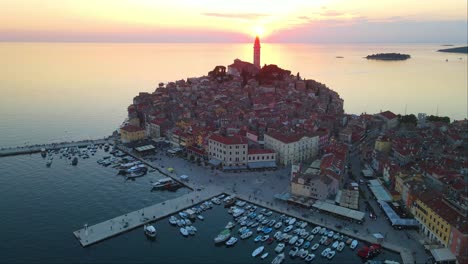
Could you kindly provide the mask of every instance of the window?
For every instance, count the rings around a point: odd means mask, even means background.
[[[249,157],[248,160],[251,160],[251,157]]]

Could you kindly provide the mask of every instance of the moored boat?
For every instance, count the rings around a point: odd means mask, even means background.
[[[189,233],[187,229],[183,227],[181,227],[180,230],[179,230],[182,235],[186,237],[190,234]]]
[[[291,257],[295,257],[297,254],[299,250],[299,248],[295,247],[293,247],[289,252],[289,256]]]
[[[316,243],[312,246],[311,250],[315,250],[319,247],[319,243]]]
[[[329,259],[331,259],[335,256],[336,252],[334,251],[329,251],[326,257]]]
[[[281,253],[284,249],[285,248],[285,244],[283,243],[279,243],[275,248],[275,252],[277,253]]]
[[[145,235],[149,237],[150,238],[155,238],[156,236],[156,228],[152,225],[144,225],[144,231]]]
[[[268,257],[269,253],[267,252],[261,255],[261,259],[264,259]]]
[[[273,259],[274,260],[270,263],[275,264],[281,264],[283,261],[285,257],[284,253],[282,253],[278,255]]]
[[[345,244],[344,242],[340,242],[337,248],[337,250],[341,252],[344,248]]]
[[[358,245],[358,241],[357,240],[353,240],[350,245],[350,248],[354,250],[357,246]]]
[[[238,238],[235,237],[231,237],[225,244],[228,246],[233,246],[236,242],[237,244]]]
[[[177,223],[177,219],[178,221],[177,217],[173,216],[172,215],[169,219],[169,223],[173,225],[176,225]]]
[[[252,257],[255,257],[262,253],[264,249],[264,246],[261,246],[259,247],[252,252]]]
[[[225,229],[219,233],[214,239],[214,241],[216,244],[224,242],[230,238],[231,234],[229,229]]]
[[[315,255],[311,253],[310,253],[306,256],[305,261],[308,262],[312,261],[315,257]]]

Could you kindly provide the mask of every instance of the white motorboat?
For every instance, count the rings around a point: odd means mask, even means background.
[[[337,248],[337,250],[341,252],[344,248],[345,244],[344,242],[340,242]]]
[[[334,240],[339,240],[337,239],[341,236],[340,235],[339,233],[335,233],[333,237]]]
[[[204,219],[205,218],[201,215],[197,215],[197,217],[198,219],[203,221]]]
[[[338,247],[339,243],[340,242],[336,241],[332,244],[332,248],[335,249]]]
[[[285,233],[286,233],[292,230],[293,226],[294,225],[289,225],[282,231]]]
[[[180,232],[183,236],[187,237],[189,234],[188,230],[186,228],[182,227],[180,228]]]
[[[327,238],[326,236],[322,236],[320,240],[319,241],[320,244],[324,244],[326,242]]]
[[[291,218],[288,223],[289,225],[293,225],[296,221],[296,218]]]
[[[214,239],[215,244],[220,243],[224,242],[230,238],[231,234],[229,229],[225,229],[219,233]]]
[[[273,226],[277,229],[281,228],[281,227],[283,223],[280,221],[279,221]]]
[[[255,257],[262,253],[264,249],[264,246],[261,246],[259,247],[252,252],[252,257]]]
[[[321,229],[320,226],[315,227],[312,231],[312,232],[314,235],[318,233],[320,230]]]
[[[185,226],[185,221],[182,219],[178,219],[176,223],[177,223],[177,226],[181,227]]]
[[[311,253],[307,255],[305,259],[306,262],[308,262],[312,261],[315,257],[315,255]]]
[[[304,221],[304,222],[301,223],[300,227],[302,228],[306,228],[308,225],[308,223]]]
[[[273,219],[268,222],[268,226],[272,227],[273,226],[274,226],[276,222],[277,221]]]
[[[310,251],[306,250],[303,249],[301,253],[298,255],[302,258],[305,259],[309,253],[309,252]]]
[[[188,214],[184,212],[179,212],[179,216],[182,218],[187,218],[188,216]]]
[[[188,231],[189,234],[193,236],[194,234],[195,236],[195,228],[194,230],[193,226],[188,226],[184,228]]]
[[[152,225],[144,225],[144,231],[145,235],[146,235],[151,238],[155,238],[156,236],[156,228]]]
[[[309,235],[306,239],[308,241],[312,241],[314,237],[314,235],[313,234]]]
[[[228,222],[226,226],[225,227],[226,229],[230,229],[234,227],[235,225],[236,224],[232,222]]]
[[[319,232],[322,236],[323,234],[328,233],[326,228],[324,227],[322,227]]]
[[[295,246],[299,247],[302,246],[303,242],[304,244],[304,239],[301,238],[296,241],[298,242],[295,242]]]
[[[172,215],[169,219],[169,223],[173,225],[176,225],[177,223],[177,219],[178,221],[177,217],[173,216]]]
[[[292,245],[296,243],[299,238],[297,237],[299,236],[294,236],[287,242],[291,245]]]
[[[328,253],[326,257],[329,259],[331,259],[335,256],[336,252],[335,251],[332,251],[328,252]]]
[[[311,250],[315,250],[319,247],[319,243],[316,243],[312,246]]]
[[[358,245],[358,241],[357,240],[353,240],[351,243],[350,248],[354,250],[357,246]]]
[[[243,227],[241,227],[238,231],[239,234],[243,234],[248,228],[245,226]]]
[[[248,231],[246,232],[241,235],[241,239],[246,239],[250,237],[251,235],[252,237],[253,232],[252,231]]]
[[[231,237],[225,244],[228,246],[233,246],[236,242],[237,244],[238,238],[235,237]]]
[[[274,238],[277,240],[281,240],[280,239],[282,233],[279,231],[278,231],[274,234]]]
[[[328,237],[332,238],[334,234],[334,232],[333,231],[329,231],[328,233]]]
[[[270,238],[270,236],[269,235],[266,235],[262,236],[260,240],[263,242],[264,242]]]
[[[165,187],[169,185],[174,183],[175,181],[171,178],[164,178],[152,183],[152,188],[156,189],[160,189]]]
[[[186,219],[184,220],[186,225],[190,225],[193,223],[188,219]]]
[[[299,248],[297,247],[293,247],[289,252],[289,256],[294,257],[296,256],[299,250]]]
[[[284,250],[285,246],[285,245],[284,243],[280,243],[276,246],[275,251],[276,253],[280,253]]]
[[[275,264],[281,264],[283,261],[285,257],[284,253],[282,253],[278,255],[273,259],[274,260],[270,263]]]
[[[262,236],[263,235],[257,235],[259,236],[255,237],[254,242],[259,242],[261,240]]]
[[[323,257],[326,257],[327,255],[331,250],[330,248],[327,248],[323,250],[321,254]]]
[[[267,252],[261,255],[261,259],[264,259],[268,257],[269,253]]]

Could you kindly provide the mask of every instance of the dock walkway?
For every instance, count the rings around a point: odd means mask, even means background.
[[[56,143],[46,144],[41,144],[21,147],[17,147],[5,148],[0,149],[0,157],[19,155],[28,154],[39,153],[43,147],[47,150],[54,150],[69,147],[82,147],[93,144],[104,144],[110,142],[105,139],[98,139],[96,140],[88,140],[69,142]]]
[[[139,227],[162,218],[166,217],[184,209],[193,207],[196,204],[202,201],[209,199],[222,193],[218,188],[207,188],[202,191],[191,192],[185,195],[140,209],[114,218],[91,226],[85,227],[74,232],[73,233],[83,247],[88,246],[112,237]]]

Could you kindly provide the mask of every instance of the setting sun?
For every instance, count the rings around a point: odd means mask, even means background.
[[[265,31],[263,26],[262,25],[258,25],[256,26],[255,26],[253,31],[255,35],[261,37],[263,36]]]

